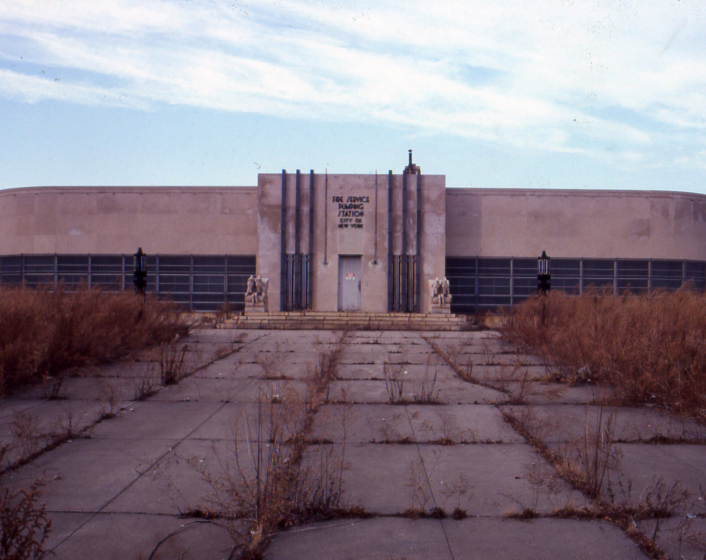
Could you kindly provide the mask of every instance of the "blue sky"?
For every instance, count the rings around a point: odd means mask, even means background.
[[[198,0],[0,0],[0,188],[53,185],[256,185],[258,172],[307,171],[341,173],[402,172],[410,147],[423,173],[446,174],[448,187],[563,188],[673,190],[706,193],[706,4],[703,0],[575,1],[568,0],[510,1],[440,0],[434,1],[255,0],[241,1]]]

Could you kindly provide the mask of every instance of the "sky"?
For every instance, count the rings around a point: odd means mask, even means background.
[[[359,1],[333,0],[0,0],[0,189],[33,186],[108,186],[123,185],[256,186],[257,174],[312,169],[318,173],[402,173],[411,148],[423,174],[445,174],[447,187],[665,190],[706,193],[706,8],[704,0],[513,0]]]

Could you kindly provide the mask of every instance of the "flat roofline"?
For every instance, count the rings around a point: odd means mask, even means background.
[[[114,193],[118,192],[133,193],[158,192],[158,193],[173,192],[190,192],[197,193],[216,192],[227,193],[235,191],[257,191],[258,186],[228,186],[226,187],[206,186],[100,186],[33,186],[29,187],[21,187],[4,189],[0,190],[0,196],[8,194],[18,194],[47,192],[96,193]]]
[[[376,177],[375,173],[347,173],[317,172],[316,170],[300,170],[300,175],[309,175],[311,171],[314,171],[314,174],[318,176],[328,175],[330,177]],[[282,172],[277,173],[262,173],[258,174],[258,177],[281,177]],[[434,177],[436,178],[441,177],[445,179],[446,175],[442,174],[427,174],[422,172],[418,174],[424,177]],[[377,173],[377,177],[383,177],[388,175],[389,171]],[[291,171],[286,170],[287,175],[295,175],[297,170]],[[393,175],[397,176],[404,175],[403,171],[398,173],[393,172]]]
[[[706,194],[681,191],[641,190],[562,189],[489,188],[456,187],[446,187],[446,194],[454,196],[510,196],[523,197],[527,196],[544,197],[595,197],[672,198],[697,198],[706,201]],[[202,194],[211,193],[256,192],[259,186],[208,186],[203,186],[35,186],[0,189],[0,196],[37,193],[101,193],[105,194],[116,193],[165,193],[172,192]],[[361,176],[361,174],[328,174],[332,176]],[[281,176],[281,174],[259,174],[263,176]],[[446,177],[443,175],[425,175],[425,177]]]
[[[535,189],[513,188],[471,188],[446,187],[447,195],[462,196],[494,195],[499,196],[528,196],[545,197],[549,196],[560,197],[628,197],[643,198],[647,197],[654,198],[698,198],[706,200],[706,194],[681,191],[639,190],[562,189]]]

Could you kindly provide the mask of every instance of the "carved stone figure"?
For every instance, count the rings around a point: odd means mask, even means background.
[[[267,311],[267,305],[268,299],[267,295],[269,282],[268,278],[263,278],[259,275],[256,277],[252,274],[247,281],[247,287],[245,295],[246,309],[247,311],[251,308],[260,308],[259,310]]]
[[[437,312],[448,313],[450,309],[450,304],[452,297],[450,294],[450,287],[448,279],[445,277],[440,280],[438,276],[434,279],[429,281],[430,304],[431,312]]]
[[[450,287],[448,279],[445,277],[441,280],[438,276],[433,280],[429,280],[430,294],[432,304],[446,305],[450,304],[452,297],[450,294]]]

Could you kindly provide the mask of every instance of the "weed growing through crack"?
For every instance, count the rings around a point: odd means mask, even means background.
[[[499,390],[508,394],[508,398],[502,404],[520,405],[527,403],[527,399],[535,392],[535,381],[530,374],[528,368],[522,366],[518,361],[508,372],[508,366],[504,365],[500,366],[500,373],[498,377],[490,383]]]
[[[560,477],[554,469],[538,454],[533,460],[525,464],[525,477],[531,488],[530,503],[525,502],[512,495],[502,494],[518,505],[520,509],[516,511],[512,511],[506,514],[506,517],[520,519],[529,519],[540,517],[539,508],[540,498],[546,495],[551,501],[565,489],[565,485]]]
[[[264,372],[264,379],[271,380],[281,380],[286,379],[289,377],[283,372],[282,363],[284,359],[284,355],[281,349],[279,342],[277,342],[274,351],[269,353],[262,353],[256,358],[256,362],[261,366]]]
[[[424,467],[420,459],[410,461],[408,468],[408,480],[406,485],[410,493],[411,506],[405,512],[406,516],[415,518],[422,516],[426,510],[428,505],[432,498],[428,485],[427,476],[425,472]]]
[[[683,510],[690,495],[679,481],[668,486],[662,477],[634,503],[630,500],[631,484],[623,485],[621,481],[613,485],[607,475],[609,468],[618,468],[620,457],[614,447],[615,418],[600,408],[593,419],[586,415],[584,433],[573,446],[565,449],[563,453],[549,448],[534,430],[542,424],[530,413],[520,417],[516,416],[508,409],[501,411],[506,419],[518,433],[522,435],[541,457],[554,467],[559,477],[592,499],[589,506],[578,507],[568,504],[554,511],[550,516],[563,518],[608,520],[618,526],[652,558],[661,560],[664,556],[656,542],[662,519],[673,518]],[[654,525],[651,538],[639,531],[638,522],[651,521]],[[621,499],[617,497],[616,488],[621,490],[623,495]],[[535,515],[528,507],[525,513]]]
[[[616,418],[614,412],[606,413],[605,407],[601,405],[597,409],[594,420],[590,416],[590,409],[587,405],[585,409],[584,431],[575,449],[575,462],[568,461],[569,467],[577,470],[584,480],[586,494],[593,499],[600,496],[607,478],[608,471],[611,466],[615,468],[620,464],[620,452],[614,447]]]
[[[455,479],[449,480],[444,480],[439,483],[444,487],[441,490],[441,494],[444,498],[444,508],[446,508],[450,502],[455,504],[451,517],[455,519],[463,519],[468,515],[466,510],[473,498],[472,486],[463,473],[460,473]]]
[[[170,342],[162,345],[160,349],[160,363],[159,361],[161,383],[165,386],[176,384],[185,377],[184,359],[188,348],[188,344],[180,345],[178,333]]]
[[[118,399],[115,386],[101,383],[100,386],[100,393],[99,398],[101,414],[100,419],[101,421],[114,418],[121,409],[121,405]]]
[[[415,391],[413,398],[414,403],[419,404],[437,404],[440,402],[438,397],[439,391],[435,389],[438,373],[438,365],[439,356],[434,354],[430,354],[428,359],[424,376],[419,387],[419,391]],[[430,369],[433,368],[433,376],[430,375]],[[432,360],[436,361],[432,365]]]
[[[392,363],[388,361],[385,361],[383,367],[385,379],[385,383],[389,404],[403,404],[406,402],[404,398],[404,377],[407,373],[404,367],[408,364],[400,363]]]
[[[135,380],[134,383],[134,400],[139,401],[143,401],[156,394],[157,392],[157,388],[152,375],[149,373],[139,381]]]
[[[194,465],[212,488],[209,515],[224,524],[240,551],[240,559],[260,559],[265,547],[276,530],[309,520],[334,517],[341,514],[341,508],[347,417],[345,410],[342,421],[344,436],[342,445],[308,445],[314,416],[325,400],[329,383],[335,379],[346,335],[341,332],[330,351],[320,351],[309,371],[306,382],[307,389],[303,397],[284,385],[278,388],[276,399],[266,388],[262,389],[255,405],[255,417],[244,416],[244,430],[236,431],[233,453],[225,457],[218,456],[218,472],[212,472],[200,465]]]

